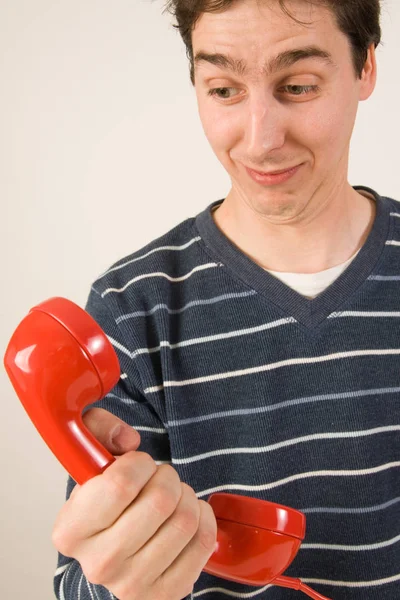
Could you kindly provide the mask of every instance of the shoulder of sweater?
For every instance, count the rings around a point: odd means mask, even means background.
[[[160,273],[176,275],[178,271],[187,268],[193,268],[194,264],[198,262],[197,242],[201,239],[195,227],[195,216],[181,222],[168,231],[130,254],[123,257],[109,266],[104,272],[95,279],[93,286],[98,293],[102,295],[109,289],[118,289],[122,288],[131,281],[136,279],[138,284],[153,274]]]

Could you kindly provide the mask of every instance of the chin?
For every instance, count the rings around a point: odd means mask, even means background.
[[[292,197],[294,193],[289,191],[285,191],[281,191],[269,192],[263,195],[259,195],[252,198],[250,194],[246,194],[246,204],[250,207],[257,213],[267,216],[278,217],[285,217],[287,220],[295,217],[303,211],[304,206],[300,204],[299,200]]]

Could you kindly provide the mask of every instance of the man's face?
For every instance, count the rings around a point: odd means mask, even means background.
[[[204,131],[216,155],[231,177],[232,187],[230,194],[244,201],[252,210],[274,222],[298,220],[298,215],[312,215],[323,198],[334,195],[347,180],[349,145],[359,101],[372,94],[374,83],[371,76],[367,82],[356,78],[348,38],[338,29],[333,16],[326,8],[310,5],[303,0],[289,0],[285,5],[297,19],[311,24],[304,27],[283,13],[276,0],[235,2],[232,7],[221,13],[203,13],[192,33],[194,57],[201,51],[210,54],[223,54],[241,62],[248,68],[246,73],[237,73],[204,60],[195,61],[195,86],[200,116]],[[315,47],[330,55],[330,59],[319,57],[307,57],[268,73],[262,68],[281,52]],[[267,185],[253,180],[244,167],[264,172],[280,171],[301,164],[300,168],[288,181]],[[218,88],[214,96],[208,93]]]

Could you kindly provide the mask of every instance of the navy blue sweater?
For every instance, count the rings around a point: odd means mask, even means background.
[[[117,262],[94,282],[86,308],[107,334],[119,357],[122,375],[116,387],[96,405],[112,412],[141,432],[140,450],[149,453],[158,464],[171,463],[183,481],[192,486],[199,498],[205,500],[216,490],[274,501],[304,511],[307,519],[307,536],[286,575],[298,577],[333,600],[399,600],[400,592],[400,203],[363,186],[354,186],[374,194],[377,206],[375,221],[367,239],[356,258],[331,285],[314,299],[305,298],[252,261],[224,236],[214,222],[210,212],[220,200],[131,255]],[[300,592],[274,586],[252,587],[217,578],[202,572],[190,597],[211,600],[253,597],[262,600],[299,600],[306,597]],[[102,586],[89,584],[77,561],[59,554],[53,589],[60,600],[109,600],[115,597]],[[75,483],[68,478],[67,499]]]

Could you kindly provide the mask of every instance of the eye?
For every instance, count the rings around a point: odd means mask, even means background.
[[[215,96],[221,99],[230,99],[229,96],[226,96],[225,93],[226,92],[230,90],[234,90],[238,88],[222,87],[221,88],[217,88],[211,89],[206,93],[210,96]],[[220,97],[219,93],[223,93]]]
[[[315,85],[297,85],[293,84],[295,85],[287,85],[282,88],[284,90],[289,90],[289,95],[295,96],[299,96],[306,95],[312,93],[317,92],[320,90],[319,86]]]

